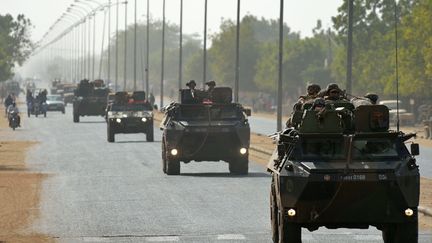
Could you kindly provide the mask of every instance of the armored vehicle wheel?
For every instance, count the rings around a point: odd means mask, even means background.
[[[165,141],[163,141],[162,144],[162,169],[165,174],[167,173],[166,168],[166,156]]]
[[[231,174],[246,175],[248,174],[248,159],[246,158],[240,158],[238,159],[233,161],[229,161],[229,170]]]
[[[79,121],[79,115],[75,113],[73,113],[73,122],[78,123]]]
[[[278,223],[277,219],[278,217],[278,210],[276,200],[276,194],[274,182],[274,181],[273,177],[272,180],[270,194],[270,215],[271,223],[272,235],[272,239],[274,243],[278,243],[279,242]]]
[[[112,128],[111,130],[109,126],[108,125],[107,132],[107,141],[111,143],[114,142],[115,142],[115,134],[113,130],[112,132]]]
[[[47,112],[44,112],[44,117],[48,116],[47,115]]]
[[[147,129],[146,136],[146,141],[149,142],[153,142],[154,140],[154,130],[152,125]]]
[[[181,166],[180,165],[180,161],[171,159],[170,160],[168,156],[168,158],[166,158],[166,174],[169,175],[178,175],[180,174],[180,170]]]
[[[415,222],[403,223],[399,224],[395,224],[389,225],[383,228],[382,233],[384,243],[404,243],[402,242],[411,243],[417,243],[418,241],[418,223],[417,221]]]
[[[286,220],[283,215],[283,211],[282,213],[280,209],[278,211],[278,235],[279,243],[300,243],[302,242],[301,237],[301,227],[295,223],[290,223],[286,222]]]

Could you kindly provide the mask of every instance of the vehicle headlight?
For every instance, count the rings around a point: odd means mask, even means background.
[[[146,122],[147,120],[148,119],[144,117],[140,120],[143,122]]]
[[[414,213],[412,209],[409,208],[405,210],[405,215],[409,217],[413,216]]]
[[[116,121],[117,123],[121,123],[121,119],[119,118],[117,118]]]
[[[171,155],[176,156],[178,154],[178,150],[177,149],[173,149],[170,151]]]
[[[122,117],[127,118],[129,116],[126,114],[122,114]]]
[[[113,112],[112,111],[108,111],[108,116],[112,116],[113,114]]]
[[[241,152],[239,153],[243,155],[247,153],[247,149],[246,148],[241,148],[239,151]]]

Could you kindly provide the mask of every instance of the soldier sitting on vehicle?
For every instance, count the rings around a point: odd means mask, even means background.
[[[303,105],[303,104],[312,102],[315,98],[317,98],[321,88],[318,84],[311,84],[307,86],[307,94],[305,95],[300,96],[298,100],[295,104],[293,108],[294,112],[296,110],[301,110]]]
[[[209,81],[205,83],[208,87],[206,91],[205,90],[207,98],[207,99],[212,100],[213,96],[213,91],[216,85],[215,81]]]
[[[191,80],[185,85],[190,89],[186,90],[180,90],[181,94],[182,103],[195,104],[200,103],[202,99],[201,95],[199,90],[195,89],[196,85],[195,81],[193,80]]]

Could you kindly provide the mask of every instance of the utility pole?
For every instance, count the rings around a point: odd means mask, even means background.
[[[348,94],[352,94],[352,49],[353,45],[352,41],[353,33],[352,31],[353,27],[353,0],[349,0],[348,11],[348,34],[347,55],[347,80],[347,84],[346,89]]]
[[[164,103],[163,101],[164,97],[164,63],[165,45],[165,0],[163,0],[163,15],[162,34],[162,45],[161,70],[161,74],[160,99],[160,108],[162,108]]]
[[[110,47],[111,41],[111,0],[108,0],[108,48],[107,52],[108,50],[107,71],[107,82],[111,82],[110,78],[111,62],[111,45]]]
[[[283,25],[284,19],[283,21],[284,5],[284,0],[280,0],[280,4],[279,31],[279,60],[278,58],[279,63],[278,72],[279,70],[278,76],[277,97],[277,131],[283,130],[282,129],[282,97],[283,93],[282,91],[283,85],[282,87],[283,81],[283,71],[282,73],[283,63]]]
[[[134,70],[134,85],[133,90],[136,91],[137,81],[137,0],[135,0],[134,3],[135,4],[134,9],[135,7],[134,14]]]
[[[179,47],[179,76],[178,85],[179,91],[182,87],[182,51],[183,33],[183,0],[180,0],[180,22]],[[181,100],[180,94],[178,98],[180,102],[180,98]]]
[[[205,0],[204,13],[204,38],[203,55],[203,88],[206,81],[207,77],[206,77],[207,59],[207,0]]]
[[[127,72],[127,6],[128,2],[126,0],[125,2],[125,22],[124,43],[124,78],[123,91],[126,91]]]
[[[149,4],[149,0],[147,0],[147,16],[146,33],[146,64],[145,68],[146,78],[146,88],[147,98],[149,94],[149,27],[150,23],[149,18],[149,9],[150,5]]]
[[[238,0],[237,3],[237,16],[236,35],[236,57],[235,76],[234,99],[237,104],[239,101],[239,50],[240,30],[240,0]]]
[[[118,32],[119,26],[119,0],[117,0],[116,9],[116,41],[115,46],[116,44],[115,53],[115,89],[114,87],[115,92],[117,92],[118,86],[118,50]]]
[[[96,12],[94,12],[93,21],[93,50],[92,67],[92,80],[95,80],[95,68],[96,50],[96,44],[95,46],[96,40]]]

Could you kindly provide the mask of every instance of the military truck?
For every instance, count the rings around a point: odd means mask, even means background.
[[[153,111],[152,113],[153,107],[145,99],[139,100],[132,94],[132,97],[126,92],[117,92],[114,97],[114,101],[107,106],[107,142],[115,142],[115,134],[122,133],[145,133],[147,142],[154,142]]]
[[[165,116],[159,128],[163,131],[162,146],[162,164],[163,172],[169,175],[176,175],[180,174],[180,162],[188,163],[191,161],[201,162],[202,161],[224,161],[229,163],[229,171],[234,174],[248,174],[248,160],[250,140],[250,129],[247,117],[250,113],[250,109],[246,109],[240,104],[236,103],[232,103],[232,90],[228,87],[217,87],[213,90],[211,99],[203,99],[197,100],[192,97],[189,89],[180,89],[181,103],[173,103],[164,108]]]
[[[106,97],[109,92],[109,89],[105,87],[102,80],[97,80],[93,82],[89,82],[88,80],[81,80],[76,89],[74,93],[75,95],[73,99],[73,122],[78,123],[80,120],[80,116],[104,116],[107,103]]]
[[[313,231],[323,226],[330,229],[341,228],[356,228],[365,229],[372,225],[382,231],[384,242],[415,243],[418,238],[419,173],[415,157],[419,152],[419,145],[412,142],[410,152],[405,145],[416,134],[406,134],[402,132],[389,130],[389,109],[382,105],[362,105],[355,108],[352,103],[334,103],[319,107],[306,103],[302,109],[295,111],[292,117],[292,126],[276,134],[277,147],[268,164],[268,169],[272,176],[271,184],[270,203],[272,234],[274,242],[286,243],[301,242],[301,227]]]

